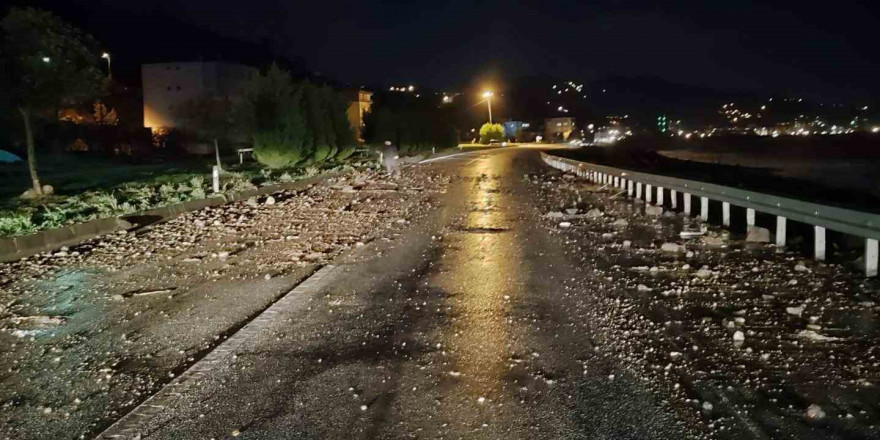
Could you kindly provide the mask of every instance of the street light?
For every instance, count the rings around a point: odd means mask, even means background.
[[[482,95],[486,100],[488,108],[489,122],[491,125],[492,123],[491,100],[492,95],[494,94],[490,91],[485,91]]]
[[[111,57],[109,53],[105,52],[104,52],[101,57],[107,60],[108,68],[108,77],[112,79],[111,62]]]

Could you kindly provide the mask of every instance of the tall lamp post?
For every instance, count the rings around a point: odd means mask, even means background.
[[[488,108],[489,122],[491,125],[492,123],[492,119],[491,102],[491,98],[494,94],[490,91],[485,91],[482,96],[487,99],[486,100]]]
[[[112,79],[111,61],[111,57],[109,53],[105,51],[102,55],[102,58],[107,60],[108,68],[108,77]]]

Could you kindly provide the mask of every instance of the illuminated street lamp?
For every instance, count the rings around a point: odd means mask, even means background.
[[[491,100],[492,95],[494,94],[490,91],[485,91],[482,95],[486,100],[488,109],[489,123],[492,124]]]
[[[104,52],[101,57],[107,60],[108,68],[108,77],[112,79],[111,62],[111,57],[109,53],[105,52]]]

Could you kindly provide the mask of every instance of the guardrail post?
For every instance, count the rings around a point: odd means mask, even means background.
[[[825,260],[826,254],[826,239],[825,228],[820,226],[814,226],[814,234],[815,238],[814,247],[814,255],[815,259],[820,261]]]
[[[628,180],[627,183],[627,188],[628,196],[631,197],[633,196],[634,192],[634,183],[632,180]]]
[[[691,215],[691,194],[687,193],[683,193],[684,201],[684,213],[687,215]]]
[[[723,226],[725,226],[729,227],[730,225],[730,203],[728,202],[723,202],[722,205],[722,222]]]
[[[642,184],[641,182],[637,182],[636,187],[636,199],[641,199],[642,195]]]
[[[656,204],[659,206],[663,206],[664,204],[664,188],[662,187],[657,187],[657,200]]]
[[[779,247],[784,247],[786,244],[786,226],[787,221],[786,217],[781,216],[777,216],[776,229],[776,245]]]
[[[652,201],[653,188],[652,185],[646,185],[646,202],[650,204]]]
[[[677,191],[675,190],[671,190],[671,196],[670,194],[671,200],[671,206],[673,209],[677,209]]]
[[[708,217],[709,199],[706,197],[701,197],[701,211],[700,218],[704,221],[708,221]]]
[[[867,277],[874,277],[878,275],[878,240],[869,238],[866,239],[865,256],[865,273]]]
[[[747,226],[755,226],[755,210],[751,208],[747,208],[747,214],[746,218]]]

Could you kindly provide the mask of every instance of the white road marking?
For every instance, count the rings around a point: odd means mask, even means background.
[[[423,164],[441,160],[448,159],[458,156],[471,154],[475,153],[479,153],[477,152],[460,152],[462,153],[457,153],[445,156],[423,160],[423,161],[419,162],[419,164]]]

